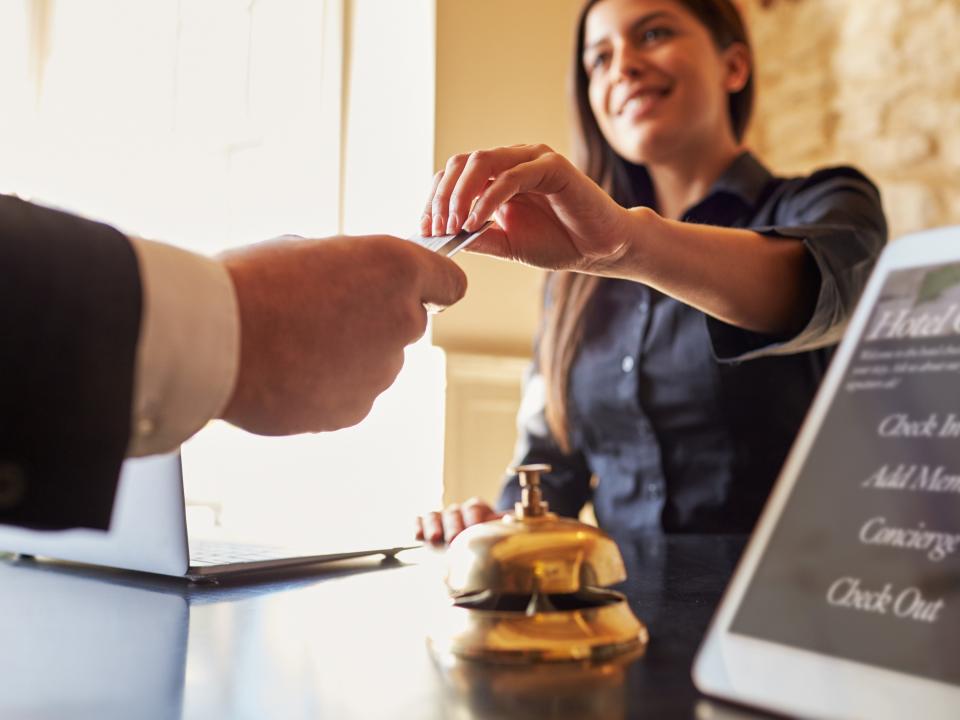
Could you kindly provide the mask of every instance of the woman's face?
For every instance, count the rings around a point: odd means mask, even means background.
[[[587,74],[590,105],[601,132],[616,152],[626,159],[639,164],[681,161],[712,143],[732,140],[727,95],[742,89],[750,76],[748,50],[740,43],[719,51],[706,27],[680,3],[672,0],[601,0],[591,8],[585,21],[583,65]]]

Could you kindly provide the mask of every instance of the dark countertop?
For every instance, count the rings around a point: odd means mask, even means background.
[[[443,553],[426,549],[400,555],[407,562],[384,565],[373,559],[207,587],[155,576],[34,562],[0,561],[0,717],[61,718],[333,718],[337,720],[387,718],[702,718],[716,717],[725,709],[705,702],[692,685],[689,672],[697,649],[747,539],[743,536],[654,535],[619,539],[630,579],[621,587],[636,614],[648,625],[651,639],[644,656],[631,662],[591,667],[568,665],[527,670],[433,660],[425,639],[444,603]]]

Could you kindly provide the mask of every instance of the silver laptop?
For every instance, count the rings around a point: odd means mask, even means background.
[[[320,538],[315,546],[300,548],[276,547],[188,537],[180,453],[126,460],[121,472],[109,531],[74,529],[59,531],[41,531],[0,525],[0,551],[197,579],[218,577],[222,575],[328,562],[370,555],[394,556],[402,550],[416,547],[417,543],[383,543],[382,538],[364,544],[354,539]]]

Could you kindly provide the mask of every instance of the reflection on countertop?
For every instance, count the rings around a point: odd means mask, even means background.
[[[692,718],[699,698],[689,676],[693,657],[745,541],[743,536],[647,536],[618,539],[628,570],[628,580],[617,588],[625,593],[634,612],[648,624],[651,639],[644,656],[591,666],[573,663],[544,668],[499,667],[432,657],[426,640],[430,627],[449,600],[443,583],[444,553],[425,549],[405,553],[392,566],[370,559],[211,586],[195,585],[176,579],[34,561],[0,561],[0,717],[199,719],[220,718],[457,719],[505,717],[584,718]]]

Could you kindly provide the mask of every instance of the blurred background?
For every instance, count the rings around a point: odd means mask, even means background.
[[[286,233],[317,236],[374,232],[408,236],[415,231],[433,172],[453,153],[520,142],[543,142],[566,154],[570,146],[566,94],[578,0],[5,0],[0,10],[0,190],[111,222],[124,231],[208,253]],[[475,494],[493,499],[512,452],[521,376],[528,359],[539,310],[541,273],[488,259],[458,256],[472,283],[466,300],[436,318],[426,339],[409,349],[406,370],[360,426],[332,434],[281,439],[256,438],[214,422],[183,449],[188,502],[195,522],[216,522],[272,542],[308,542],[315,532],[409,534],[416,513]],[[747,143],[778,174],[803,173],[826,164],[855,163],[881,186],[893,238],[914,230],[960,222],[960,56],[955,52],[960,6],[955,0],[740,0],[755,43],[759,102]]]

